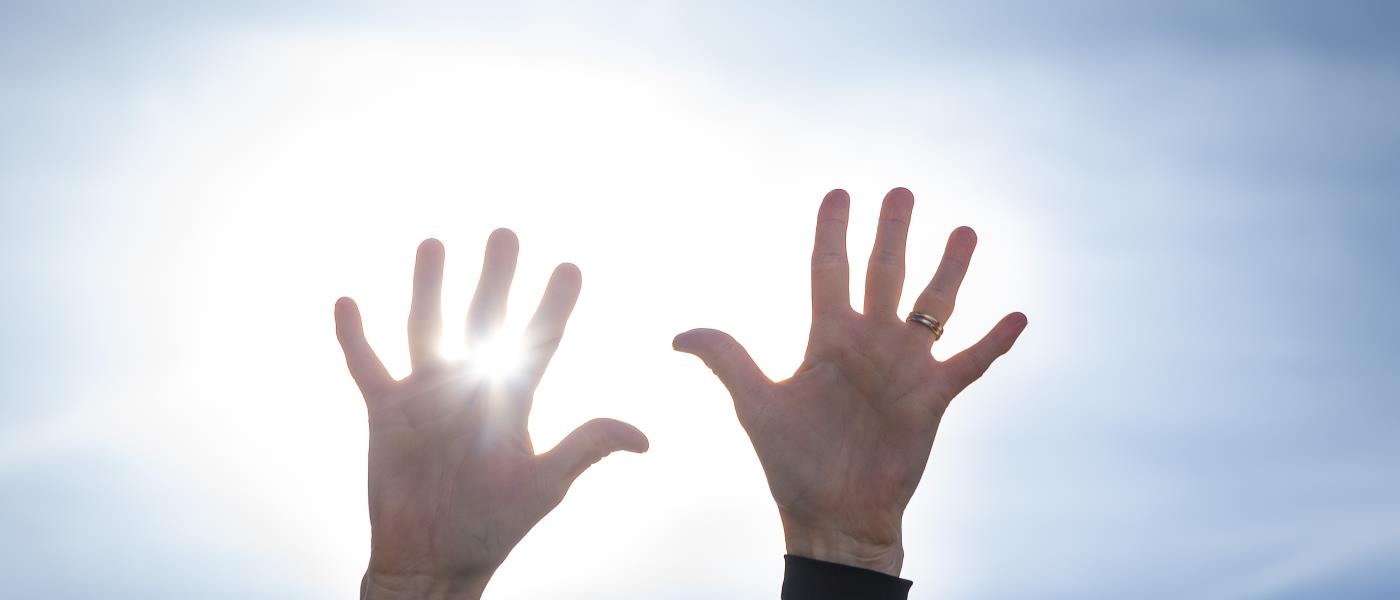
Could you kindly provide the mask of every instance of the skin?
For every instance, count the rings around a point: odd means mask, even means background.
[[[1028,323],[1023,313],[1008,314],[974,345],[941,362],[931,357],[933,334],[927,327],[902,321],[897,311],[905,276],[905,245],[914,202],[912,192],[899,187],[886,194],[867,273],[863,311],[855,312],[849,299],[849,268],[845,243],[850,199],[842,189],[828,193],[819,208],[812,264],[812,323],[804,361],[789,379],[771,382],[732,336],[712,329],[698,329],[679,334],[672,343],[676,350],[697,355],[713,370],[731,394],[739,421],[755,448],[780,513],[789,554],[869,569],[898,576],[903,562],[902,517],[924,471],[939,424],[953,398],[985,372],[994,360],[1008,351]],[[973,230],[962,226],[951,233],[939,268],[912,308],[947,324],[977,240]]]
[[[412,374],[394,381],[365,340],[359,310],[350,298],[340,298],[335,307],[337,331],[351,374],[365,398],[369,424],[368,493],[372,540],[371,558],[362,583],[361,598],[479,598],[491,576],[525,534],[562,500],[573,481],[587,468],[614,451],[645,452],[648,439],[630,424],[599,418],[580,426],[550,451],[537,455],[530,440],[528,421],[535,390],[560,341],[582,284],[578,268],[568,263],[558,266],[551,277],[543,298],[524,334],[526,354],[519,368],[504,377],[473,370],[473,360],[449,361],[438,351],[442,332],[441,299],[444,253],[442,243],[429,238],[418,249],[408,333]],[[500,332],[518,253],[518,241],[512,231],[495,231],[488,241],[483,271],[467,317],[468,357]]]

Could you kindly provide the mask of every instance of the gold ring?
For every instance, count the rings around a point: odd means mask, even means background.
[[[911,312],[906,320],[909,323],[917,324],[927,328],[932,332],[934,341],[939,340],[943,334],[944,330],[943,326],[940,321],[926,314],[918,312]]]

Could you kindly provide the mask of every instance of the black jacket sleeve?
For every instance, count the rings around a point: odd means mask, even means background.
[[[781,596],[782,600],[907,600],[909,590],[912,585],[910,581],[872,570],[788,555],[785,558],[785,575]]]

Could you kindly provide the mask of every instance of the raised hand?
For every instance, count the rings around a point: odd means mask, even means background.
[[[442,329],[441,290],[445,250],[438,240],[425,240],[418,249],[408,330],[412,374],[394,381],[365,340],[359,310],[349,297],[338,300],[335,312],[338,334],[351,374],[363,394],[369,414],[369,510],[372,533],[372,555],[362,585],[363,598],[478,598],[491,575],[528,531],[560,502],[574,480],[588,467],[613,451],[645,452],[648,439],[630,424],[599,418],[580,426],[550,451],[536,455],[530,439],[528,421],[535,389],[560,341],[581,287],[581,276],[575,265],[561,264],[552,275],[543,298],[525,333],[519,365],[509,373],[483,368],[500,362],[498,338],[519,249],[515,234],[501,228],[489,239],[482,274],[467,317],[468,358],[460,361],[445,359],[438,349]]]
[[[903,562],[902,515],[924,472],[938,425],[952,399],[987,370],[992,361],[1008,351],[1028,322],[1024,314],[1008,314],[979,342],[942,362],[929,354],[936,337],[931,327],[902,320],[897,312],[904,279],[905,245],[914,199],[910,191],[898,187],[886,194],[867,274],[863,313],[854,312],[849,299],[849,269],[845,243],[850,197],[841,189],[828,193],[819,208],[812,264],[812,323],[804,361],[791,378],[773,383],[761,372],[741,345],[724,332],[701,328],[678,335],[673,343],[677,350],[697,355],[713,370],[732,395],[738,419],[750,436],[779,509],[789,554],[875,570],[898,576]],[[912,309],[947,324],[977,239],[970,227],[953,230],[938,270]]]

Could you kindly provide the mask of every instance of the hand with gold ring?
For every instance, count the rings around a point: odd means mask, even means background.
[[[736,412],[758,455],[782,519],[789,554],[899,575],[903,563],[902,516],[924,472],[939,423],[953,398],[985,372],[993,361],[1008,351],[1028,322],[1022,313],[1008,314],[974,345],[941,362],[931,357],[931,347],[952,314],[956,297],[977,241],[973,230],[964,226],[952,231],[938,271],[916,301],[909,321],[896,314],[905,277],[905,244],[915,199],[910,191],[897,187],[885,196],[867,273],[863,312],[855,312],[849,299],[849,268],[845,242],[850,199],[842,189],[828,193],[819,208],[812,264],[813,319],[804,361],[792,377],[775,383],[765,376],[742,346],[724,332],[702,328],[679,334],[672,343],[677,350],[697,355],[713,370],[732,395]]]

